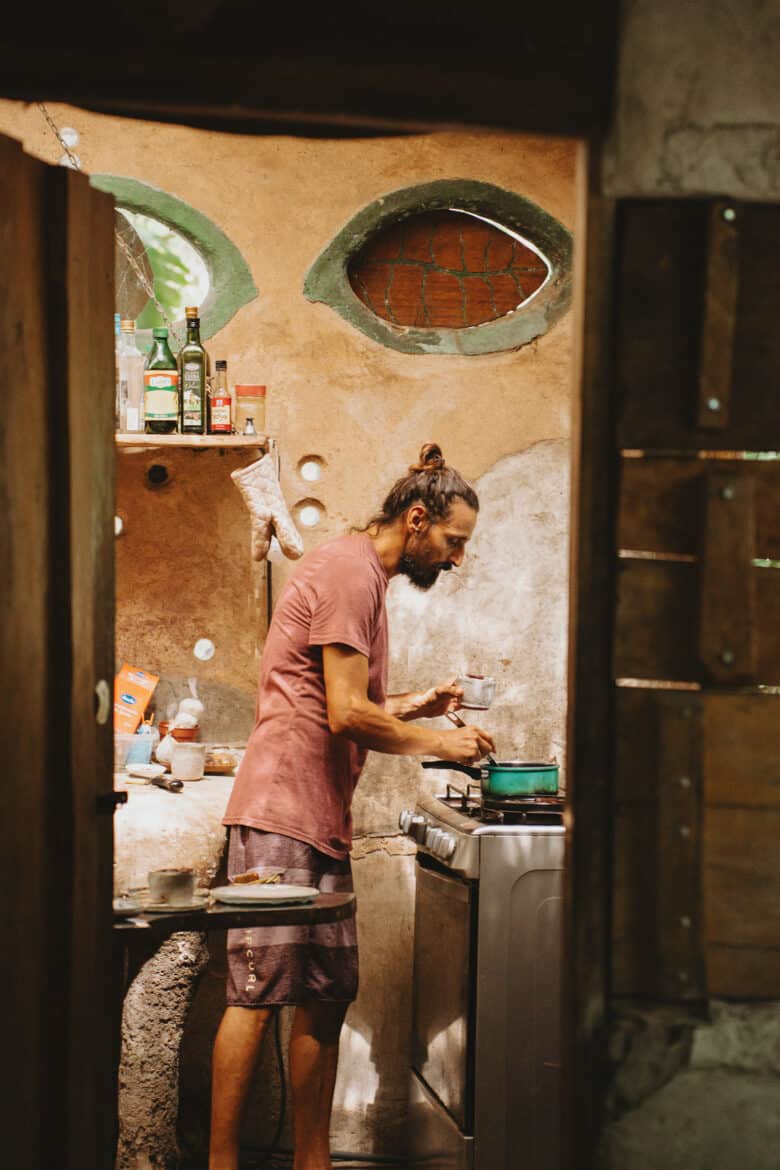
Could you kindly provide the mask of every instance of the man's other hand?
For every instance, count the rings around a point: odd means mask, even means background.
[[[480,728],[469,725],[449,732],[443,732],[441,736],[442,748],[440,754],[441,758],[448,761],[466,764],[477,764],[486,754],[495,752],[495,744],[490,734]]]

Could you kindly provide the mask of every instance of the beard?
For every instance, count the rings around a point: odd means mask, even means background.
[[[427,564],[418,560],[410,553],[404,553],[399,560],[398,571],[403,575],[417,588],[423,591],[429,590],[436,582],[439,576],[440,572],[451,567],[449,563]]]

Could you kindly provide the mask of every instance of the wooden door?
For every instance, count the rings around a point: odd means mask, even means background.
[[[0,353],[4,371],[3,424],[0,428],[0,492],[3,502],[0,554],[3,563],[2,712],[6,783],[2,846],[4,960],[2,967],[7,1062],[13,1075],[3,1096],[5,1160],[17,1170],[67,1167],[71,1170],[105,1170],[113,1164],[116,1031],[112,1014],[111,911],[112,883],[112,703],[96,720],[96,684],[104,679],[111,700],[113,672],[113,200],[91,189],[87,177],[31,159],[15,141],[2,137],[0,253],[5,278],[0,319]]]
[[[716,995],[746,999],[780,996],[780,766],[777,759],[780,713],[780,400],[776,387],[780,362],[780,207],[720,200],[629,201],[620,209],[616,349],[620,468],[613,676],[617,684],[614,813],[613,993],[689,1001]]]
[[[579,490],[575,506],[572,689],[572,811],[575,830],[570,857],[574,1146],[571,1165],[590,1166],[607,1089],[606,1049],[610,1011],[624,997],[696,1003],[719,996],[745,1000],[780,997],[780,555],[780,329],[780,207],[720,200],[606,200],[593,194],[589,206]]]

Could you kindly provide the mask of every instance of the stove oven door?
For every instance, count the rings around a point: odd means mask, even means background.
[[[473,1135],[473,1060],[475,995],[476,885],[453,876],[426,858],[418,859],[415,916],[413,991],[412,1068],[432,1095],[445,1109],[463,1135]]]

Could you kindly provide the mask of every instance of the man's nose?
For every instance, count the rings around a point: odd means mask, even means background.
[[[464,548],[451,552],[448,557],[450,564],[455,567],[460,567],[464,559],[465,552]]]

